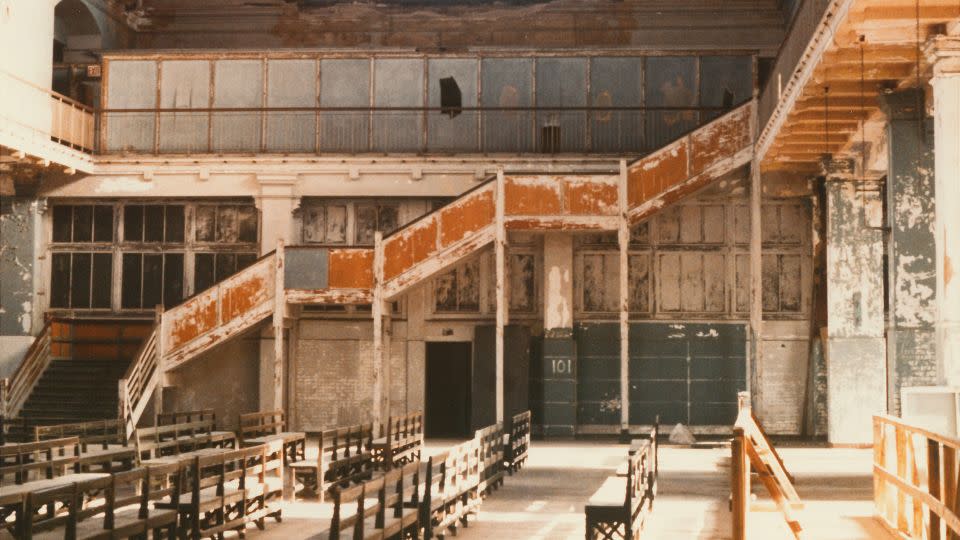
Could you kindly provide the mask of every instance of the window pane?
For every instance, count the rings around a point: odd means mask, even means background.
[[[124,214],[124,240],[128,242],[141,242],[143,239],[143,206],[137,205],[125,206],[123,210]]]
[[[164,207],[159,205],[149,205],[144,207],[144,242],[162,242],[164,238]]]
[[[380,230],[386,235],[396,230],[398,226],[398,221],[399,205],[381,205],[379,208],[378,225]]]
[[[225,253],[227,254],[218,254],[216,257],[216,281],[218,282],[234,274],[236,271],[237,262],[235,254]]]
[[[436,311],[455,311],[457,307],[457,295],[456,291],[457,285],[456,280],[457,270],[452,270],[438,277],[435,282],[435,307]]]
[[[70,303],[72,308],[89,308],[90,304],[91,253],[74,253],[73,258],[71,277],[71,301]]]
[[[93,286],[91,307],[101,309],[109,309],[111,305],[112,281],[112,253],[98,253],[93,255]]]
[[[184,239],[184,225],[185,221],[184,214],[184,207],[181,205],[172,205],[166,207],[165,240],[168,243],[183,243]]]
[[[162,302],[163,256],[159,254],[143,254],[143,298],[142,307],[148,309],[152,308]]]
[[[216,238],[218,242],[236,243],[239,237],[238,231],[237,208],[234,206],[223,206],[218,207],[217,218],[217,233]]]
[[[244,206],[239,208],[238,214],[239,228],[239,241],[244,242],[249,242],[253,243],[257,241],[257,211],[256,207]]]
[[[64,253],[53,253],[52,258],[50,304],[52,308],[64,308],[69,307],[70,281],[70,272],[71,258],[70,254]]]
[[[53,211],[53,242],[70,242],[72,237],[71,233],[72,223],[72,206],[54,206]]]
[[[374,235],[376,228],[376,207],[372,205],[356,205],[356,244],[372,244],[374,241]]]
[[[216,222],[216,206],[198,206],[196,212],[195,226],[196,228],[195,237],[196,241],[203,242],[212,242],[215,240]]]
[[[204,253],[195,255],[194,272],[194,294],[201,292],[212,286],[215,282],[214,254]]]
[[[121,307],[125,309],[141,308],[141,299],[142,255],[138,253],[124,253],[122,260],[122,278]]]
[[[164,300],[164,305],[167,309],[180,303],[183,299],[183,285],[184,267],[183,262],[184,258],[183,254],[175,253],[165,255],[163,292]]]
[[[237,272],[249,266],[257,260],[257,255],[252,253],[246,254],[237,254]]]
[[[94,208],[94,241],[99,242],[112,242],[114,237],[113,232],[113,207],[104,205],[96,205]]]
[[[346,207],[341,205],[335,205],[326,207],[326,222],[325,241],[329,243],[344,243],[346,240]]]
[[[74,219],[73,242],[90,242],[92,239],[92,227],[93,223],[92,206],[74,206]]]

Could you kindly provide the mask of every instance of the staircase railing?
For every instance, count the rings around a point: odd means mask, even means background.
[[[157,384],[161,375],[158,343],[159,327],[159,321],[139,349],[123,378],[118,381],[119,401],[119,417],[124,425],[126,436],[130,437],[144,411]]]
[[[51,348],[53,319],[48,319],[44,326],[31,345],[12,377],[4,380],[3,411],[3,417],[12,418],[18,414],[51,361]]]

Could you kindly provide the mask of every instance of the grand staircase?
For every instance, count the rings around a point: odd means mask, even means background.
[[[511,231],[615,231],[625,223],[635,223],[695,192],[728,173],[749,163],[753,157],[756,105],[753,100],[704,125],[659,150],[629,164],[620,174],[501,174],[467,192],[449,204],[409,224],[370,247],[329,248],[310,246],[279,247],[242,271],[161,314],[159,323],[150,328],[119,384],[119,410],[130,432],[134,428],[163,372],[186,363],[206,351],[272,317],[281,320],[287,304],[323,303],[328,304],[370,303],[395,297]],[[24,406],[24,413],[43,415],[67,414],[67,406]],[[58,365],[48,378],[38,378],[41,386],[66,378]],[[95,411],[108,410],[109,400],[95,402]],[[60,392],[45,388],[37,396],[53,396]],[[24,394],[14,381],[9,394]],[[116,372],[102,373],[108,381]],[[27,380],[32,390],[37,380]],[[98,383],[97,388],[116,388]]]
[[[68,423],[111,418],[116,418],[118,409],[118,394],[113,390],[128,368],[131,362],[113,359],[95,359],[83,360],[59,359],[51,361],[20,411],[20,416],[27,426]]]

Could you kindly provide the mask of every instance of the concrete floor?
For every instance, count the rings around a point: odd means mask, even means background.
[[[580,539],[584,537],[583,505],[604,479],[614,471],[626,453],[626,446],[599,442],[535,442],[527,465],[519,474],[506,479],[505,486],[486,500],[468,528],[460,531],[458,537],[464,540],[483,539]],[[806,507],[796,513],[805,530],[805,539],[846,540],[891,538],[872,516],[871,450],[800,447],[780,449],[785,462],[797,481],[797,489]],[[651,520],[642,536],[645,540],[704,539],[727,539],[731,538],[728,505],[729,482],[726,461],[730,448],[686,448],[661,446],[660,489]],[[318,534],[327,527],[332,510],[329,504],[299,501],[286,505],[283,524],[269,523],[266,531],[248,530],[248,538],[257,540],[321,538]],[[757,501],[750,517],[751,538],[767,540],[792,538],[782,519],[760,486],[754,486]],[[442,450],[456,441],[429,441],[426,453]]]

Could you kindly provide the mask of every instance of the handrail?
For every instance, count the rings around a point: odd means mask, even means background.
[[[96,113],[94,109],[75,100],[21,78],[4,70],[0,70],[0,78],[5,78],[13,83],[4,87],[10,94],[8,104],[2,110],[4,120],[32,131],[61,144],[91,153],[95,147]],[[42,101],[49,99],[46,105]],[[43,110],[49,106],[49,111]]]
[[[159,379],[159,368],[160,364],[158,347],[159,323],[153,327],[147,338],[142,344],[124,376],[118,381],[119,401],[119,417],[124,426],[125,436],[129,439],[133,432]]]
[[[5,393],[3,407],[4,416],[9,418],[17,415],[51,361],[51,355],[50,346],[52,338],[52,326],[56,319],[47,319],[45,324],[29,348],[12,376],[9,380],[9,384]]]
[[[907,423],[896,417],[876,414],[873,418],[873,458],[874,501],[876,513],[888,528],[907,538],[919,539],[954,538],[960,534],[960,503],[957,496],[960,444],[960,440]]]

